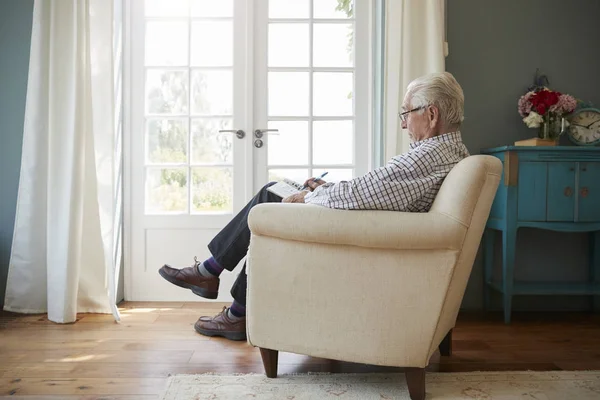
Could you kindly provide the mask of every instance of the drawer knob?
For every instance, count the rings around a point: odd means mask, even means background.
[[[564,195],[567,197],[570,197],[573,193],[573,191],[571,187],[566,187],[564,191]]]
[[[581,197],[585,198],[586,197],[587,197],[589,193],[589,189],[587,187],[583,187],[580,191]]]

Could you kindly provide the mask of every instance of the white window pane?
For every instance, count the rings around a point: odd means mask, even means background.
[[[192,145],[191,149],[192,159],[192,163],[201,163],[212,164],[216,163],[225,164],[229,164],[233,162],[233,133],[228,132],[220,133],[219,130],[232,130],[232,122],[231,118],[199,118],[192,120]]]
[[[319,176],[323,173],[327,171],[329,173],[322,179],[328,182],[334,182],[347,181],[354,178],[354,169],[321,169],[317,168],[313,170],[313,176]]]
[[[187,210],[188,198],[188,185],[187,168],[166,168],[162,169],[154,168],[149,168],[146,172],[146,196],[145,207],[148,214],[183,212]]]
[[[232,213],[233,181],[233,173],[232,168],[220,168],[214,167],[212,168],[192,168],[192,212],[197,213],[225,212]]]
[[[314,18],[353,18],[354,2],[353,0],[313,0],[313,14]]]
[[[194,17],[233,17],[233,0],[191,0],[191,15]]]
[[[309,18],[309,0],[269,0],[269,18]]]
[[[187,71],[148,70],[146,76],[146,109],[148,113],[155,114],[187,114],[188,110],[188,75]]]
[[[349,116],[353,114],[353,73],[314,73],[313,94],[313,112],[315,116]]]
[[[191,30],[191,64],[195,66],[233,66],[233,23],[230,21],[203,21],[201,22],[193,22]]]
[[[150,119],[146,125],[146,160],[150,163],[187,163],[188,133],[188,129],[187,120],[181,119],[174,120],[172,119]]]
[[[313,124],[313,160],[314,164],[324,165],[333,164],[351,164],[353,161],[353,151],[354,147],[353,138],[353,121],[315,121]]]
[[[145,66],[182,66],[187,65],[188,55],[188,31],[187,22],[173,21],[148,21],[146,25],[145,50]]]
[[[149,17],[165,17],[184,16],[188,16],[189,4],[189,0],[145,0],[145,15]],[[136,1],[140,0],[133,0]]]
[[[233,111],[233,76],[232,71],[218,70],[220,71],[192,71],[191,96],[192,94],[192,113],[199,115],[232,115]]]
[[[309,31],[308,24],[269,24],[268,51],[268,65],[271,67],[306,67],[309,63]]]
[[[308,121],[270,121],[268,125],[268,129],[279,129],[279,135],[268,134],[268,165],[304,165],[308,164]]]
[[[268,112],[269,116],[308,116],[309,94],[308,73],[304,72],[269,72],[268,83]]]
[[[353,24],[320,24],[316,23],[313,28],[314,32],[314,57],[313,61],[315,67],[353,67]]]
[[[298,183],[302,184],[309,178],[308,173],[308,169],[269,169],[268,178],[269,182],[276,181],[280,181],[285,178],[290,179]]]

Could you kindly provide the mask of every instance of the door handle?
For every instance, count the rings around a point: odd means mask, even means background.
[[[235,133],[235,134],[239,140],[245,137],[245,132],[242,130],[219,130],[219,133]]]
[[[589,192],[589,191],[588,187],[582,187],[581,191],[580,189],[580,194],[582,198],[584,198],[588,196]]]
[[[570,197],[572,195],[573,191],[571,187],[566,187],[564,190],[564,194],[566,197]]]
[[[254,132],[254,136],[259,139],[263,137],[265,133],[268,133],[273,132],[270,134],[278,135],[279,133],[278,129],[256,129]]]

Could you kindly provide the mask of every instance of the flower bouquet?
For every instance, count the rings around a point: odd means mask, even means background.
[[[574,111],[577,106],[577,101],[573,96],[554,91],[545,86],[535,86],[518,100],[518,111],[526,125],[530,128],[539,128],[538,137],[549,140],[556,140],[565,129],[568,124],[564,117]]]

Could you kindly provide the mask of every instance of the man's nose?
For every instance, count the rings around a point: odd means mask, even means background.
[[[407,122],[403,120],[401,122],[401,128],[403,129],[407,129]]]

